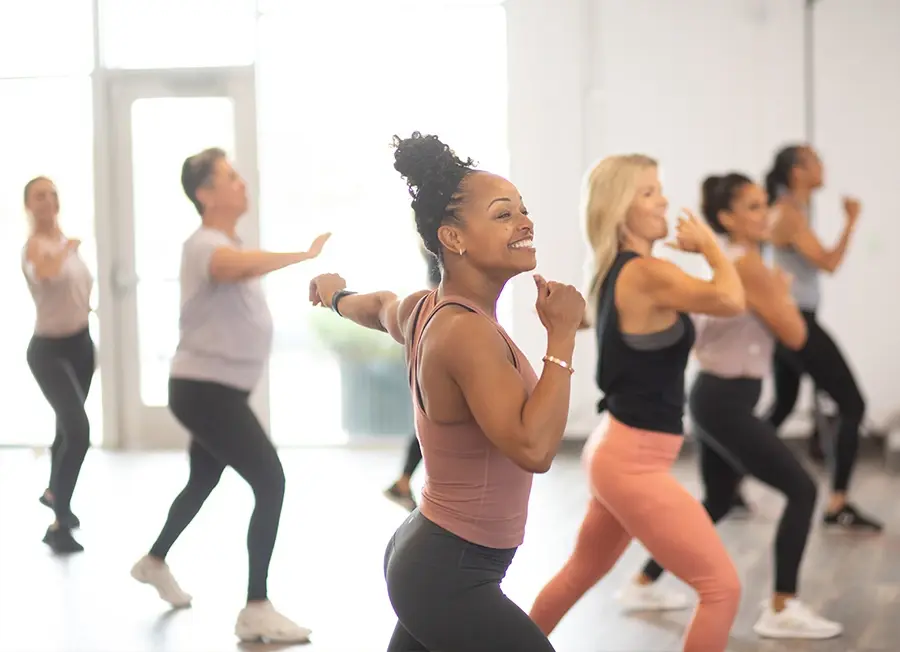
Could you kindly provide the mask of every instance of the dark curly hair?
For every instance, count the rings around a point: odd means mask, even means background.
[[[702,186],[702,201],[701,210],[705,219],[713,231],[720,234],[726,234],[727,231],[719,219],[719,213],[730,209],[733,202],[741,188],[754,182],[741,173],[732,172],[722,176],[710,176],[705,179]]]
[[[464,197],[460,189],[461,181],[470,173],[476,170],[472,158],[461,159],[435,135],[424,135],[416,131],[408,138],[393,137],[395,168],[407,182],[417,228],[426,249],[442,261],[442,250],[438,235],[439,226],[449,222],[459,222],[457,211]]]

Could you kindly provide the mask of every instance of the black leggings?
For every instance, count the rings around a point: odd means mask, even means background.
[[[817,387],[827,393],[837,405],[839,412],[839,426],[835,442],[823,441],[823,450],[827,452],[832,468],[832,487],[835,492],[844,492],[848,489],[852,472],[857,458],[859,431],[865,412],[865,402],[852,373],[841,352],[831,337],[819,324],[814,312],[802,312],[808,328],[808,338],[805,347],[796,353],[780,345],[776,350],[774,361],[775,399],[767,420],[777,429],[793,410],[797,398],[801,378],[804,372],[809,374]]]
[[[51,464],[49,488],[53,496],[53,506],[57,522],[66,524],[71,513],[71,499],[87,452],[90,446],[90,424],[84,408],[95,370],[95,349],[88,328],[73,335],[59,338],[33,336],[27,350],[27,360],[29,367],[43,394],[55,412],[56,420],[56,432],[51,448]]]
[[[517,549],[499,550],[472,544],[431,522],[416,509],[395,533],[387,546],[384,565],[389,597],[398,619],[387,652],[553,652],[554,648],[530,617],[502,592],[500,585]]]
[[[690,407],[701,452],[701,472],[705,490],[704,505],[714,523],[720,521],[731,509],[736,490],[743,475],[751,475],[784,495],[787,501],[779,523],[775,540],[775,592],[793,595],[797,592],[798,574],[809,533],[816,501],[816,485],[771,424],[755,416],[753,412],[761,392],[761,380],[749,378],[726,379],[700,372],[694,383],[690,394]],[[651,559],[643,571],[651,579],[657,579],[664,570]]]
[[[231,466],[250,486],[255,496],[255,506],[250,521],[247,538],[249,559],[248,600],[267,600],[267,576],[279,525],[285,489],[285,476],[277,452],[249,405],[249,392],[212,382],[170,378],[169,383],[169,406],[173,414],[191,434],[189,453],[190,472],[186,486],[173,502],[163,529],[150,551],[151,555],[164,560],[175,541],[194,518],[218,482],[226,466]]]
[[[422,459],[422,454],[419,440],[414,432],[408,445],[403,470],[403,475],[408,478],[412,476]]]

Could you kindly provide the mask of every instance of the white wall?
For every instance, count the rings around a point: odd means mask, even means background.
[[[540,272],[552,279],[583,285],[585,252],[578,208],[582,177],[591,164],[607,154],[639,151],[659,159],[673,218],[679,206],[697,207],[700,181],[707,173],[736,169],[760,178],[779,146],[806,138],[802,41],[805,0],[508,0],[511,177],[519,186],[535,218]],[[865,222],[846,265],[835,279],[826,283],[823,317],[852,360],[869,399],[870,415],[877,423],[893,411],[895,405],[887,375],[900,353],[890,336],[891,320],[877,321],[876,305],[867,304],[866,295],[885,301],[891,292],[872,286],[898,277],[900,257],[887,254],[900,229],[886,208],[892,180],[898,178],[898,160],[890,160],[900,137],[891,122],[900,114],[900,90],[885,85],[900,69],[900,3],[877,0],[821,0],[817,16],[817,139],[828,169],[831,194],[849,187],[862,196],[866,209]],[[593,383],[595,352],[591,333],[578,340],[569,435],[585,435],[598,420],[594,407],[599,395]],[[529,278],[521,278],[515,284],[515,336],[525,352],[539,365],[546,337],[533,311],[534,288]],[[836,199],[824,192],[820,218],[825,239],[831,238],[840,225]],[[707,273],[702,259],[684,256],[677,261],[698,274]],[[787,430],[805,430],[804,399]]]

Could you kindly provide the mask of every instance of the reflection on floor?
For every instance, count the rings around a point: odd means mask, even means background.
[[[67,560],[54,559],[39,541],[51,514],[36,501],[45,483],[47,461],[26,451],[0,451],[0,652],[212,652],[238,649],[232,630],[246,581],[245,533],[252,502],[250,491],[229,472],[196,521],[173,550],[170,562],[184,588],[194,595],[193,609],[168,614],[153,590],[131,581],[128,568],[149,546],[185,476],[186,464],[180,454],[90,454],[74,504],[84,526],[79,536],[87,552]],[[384,587],[381,567],[384,544],[406,513],[380,495],[402,463],[399,441],[396,449],[372,451],[337,449],[289,450],[282,453],[288,479],[288,496],[271,574],[271,596],[280,609],[314,630],[312,644],[295,648],[307,652],[376,652],[384,649],[394,622]],[[844,638],[816,643],[762,642],[750,632],[760,603],[770,585],[770,544],[781,501],[767,490],[751,483],[746,491],[759,508],[754,520],[727,522],[720,529],[744,579],[744,599],[729,649],[733,652],[767,651],[866,652],[895,649],[900,633],[897,605],[900,598],[899,530],[900,526],[900,478],[885,475],[873,465],[860,471],[855,484],[859,502],[888,520],[888,533],[877,539],[827,534],[817,527],[807,552],[803,596],[826,615],[846,624]],[[644,551],[635,543],[609,577],[581,601],[552,636],[558,652],[675,652],[689,613],[641,617],[622,616],[612,596],[619,585],[640,565]],[[587,492],[576,458],[563,458],[535,483],[528,534],[504,586],[509,596],[527,609],[539,589],[568,555],[583,509]],[[680,461],[675,472],[693,491],[698,488],[693,460]]]

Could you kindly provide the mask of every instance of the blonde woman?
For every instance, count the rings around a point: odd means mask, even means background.
[[[593,494],[571,558],[539,595],[529,615],[548,636],[571,607],[611,569],[634,537],[641,542],[664,566],[696,590],[700,602],[686,635],[684,652],[724,652],[738,606],[741,587],[737,573],[705,509],[669,473],[681,447],[685,368],[695,335],[689,312],[731,317],[745,311],[744,292],[736,270],[720,249],[710,229],[689,213],[679,220],[673,249],[704,255],[713,270],[713,280],[705,281],[689,276],[674,264],[652,256],[652,245],[668,235],[667,202],[661,190],[656,161],[643,155],[630,155],[605,158],[590,173],[584,209],[588,239],[592,248],[595,273],[590,291],[599,355],[597,382],[604,395],[600,410],[609,410],[609,420],[591,435],[583,455]]]

